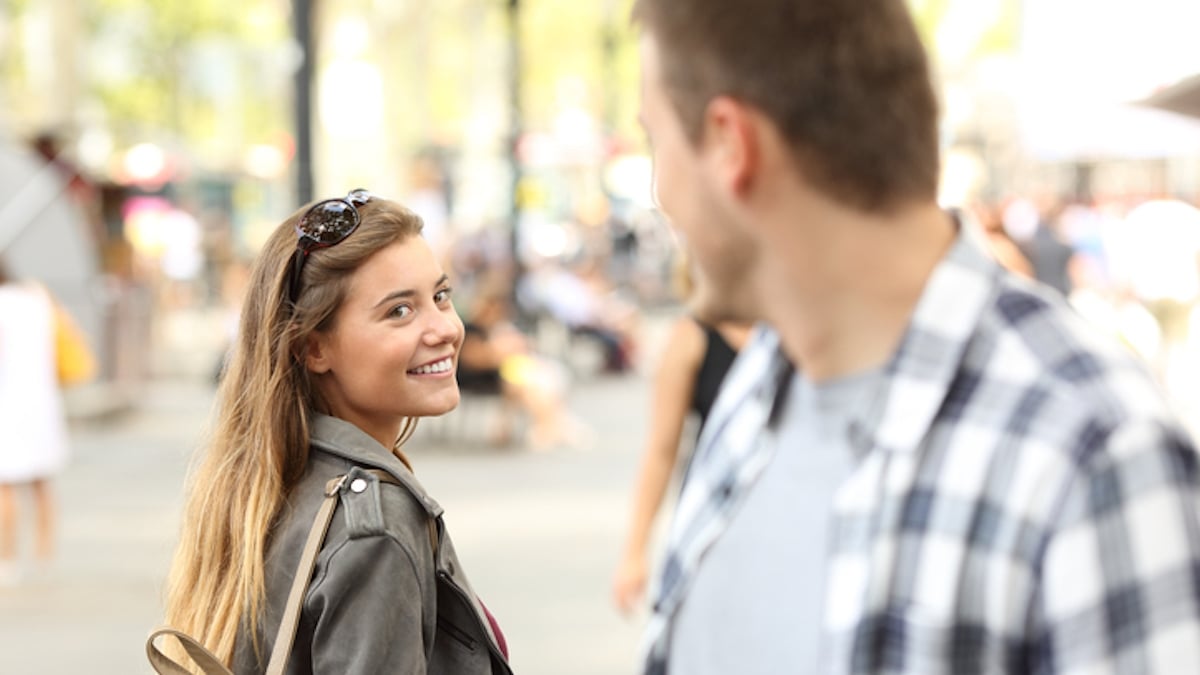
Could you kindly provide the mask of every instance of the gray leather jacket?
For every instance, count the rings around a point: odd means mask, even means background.
[[[310,455],[306,473],[289,496],[289,502],[273,530],[266,559],[266,598],[263,617],[254,628],[260,646],[256,656],[248,626],[243,626],[234,651],[233,670],[239,675],[264,672],[303,546],[329,479],[349,472],[308,588],[287,674],[467,674],[512,675],[484,611],[463,573],[441,519],[442,509],[391,452],[355,426],[340,419],[314,414]],[[362,468],[381,468],[396,478],[401,485],[382,483]],[[437,558],[435,562],[428,522],[433,519],[437,526]]]

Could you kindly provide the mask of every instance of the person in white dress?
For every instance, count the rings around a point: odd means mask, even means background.
[[[28,485],[32,493],[34,508],[34,553],[39,565],[52,559],[54,546],[55,502],[48,482],[64,468],[68,457],[67,424],[56,370],[54,305],[48,291],[37,283],[12,280],[0,262],[0,429],[4,430],[4,440],[0,445],[0,585],[13,585],[20,579],[21,567],[17,549],[18,489]]]

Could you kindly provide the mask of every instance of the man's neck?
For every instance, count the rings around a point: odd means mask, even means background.
[[[930,275],[957,235],[951,218],[934,204],[912,207],[888,216],[871,216],[834,209],[813,223],[821,223],[816,233],[792,230],[795,236],[781,233],[780,250],[795,251],[806,264],[783,264],[770,270],[767,280],[776,297],[766,309],[766,320],[778,330],[785,353],[814,381],[822,381],[880,367],[892,358]],[[776,232],[787,233],[789,228],[777,228]]]

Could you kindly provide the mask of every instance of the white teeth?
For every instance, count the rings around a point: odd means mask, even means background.
[[[409,372],[416,374],[431,374],[449,371],[453,365],[450,357],[434,363],[420,367]]]

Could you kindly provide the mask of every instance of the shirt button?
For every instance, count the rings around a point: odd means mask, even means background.
[[[357,493],[361,493],[367,488],[367,483],[364,479],[360,478],[356,478],[351,482],[350,487],[350,491]]]

